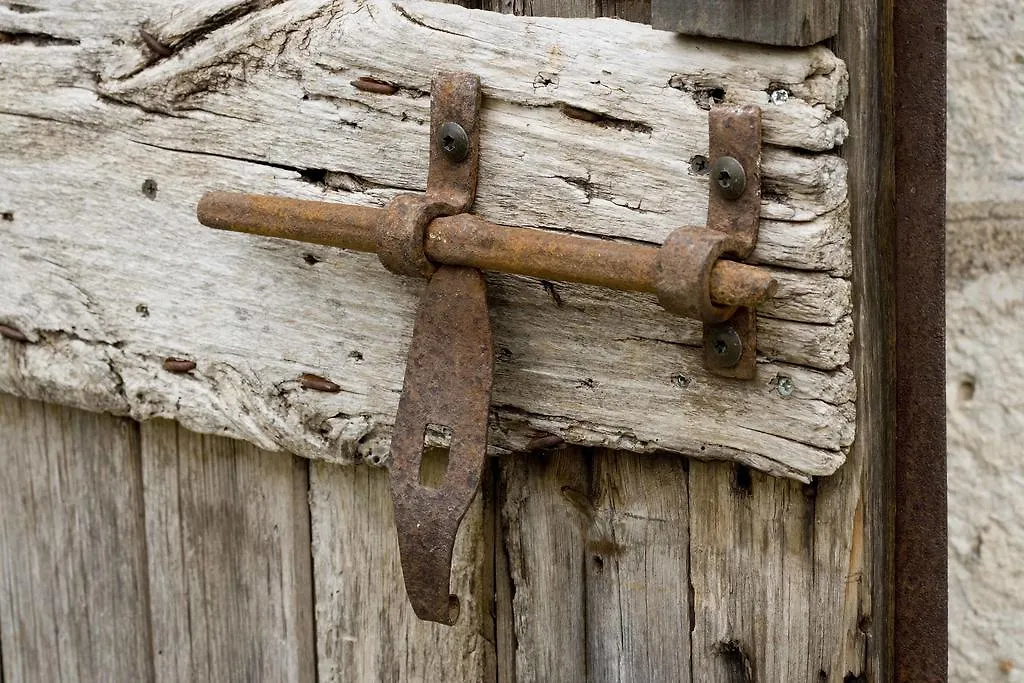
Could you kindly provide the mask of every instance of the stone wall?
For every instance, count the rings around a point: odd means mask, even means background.
[[[950,681],[1024,681],[1024,113],[1024,4],[1019,0],[948,0],[948,86],[947,365],[950,603]]]

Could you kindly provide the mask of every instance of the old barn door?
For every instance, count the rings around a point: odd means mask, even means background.
[[[879,461],[884,438],[881,335],[863,334],[884,326],[876,248],[877,88],[874,44],[878,21],[873,4],[850,3],[832,46],[777,48],[654,32],[647,1],[483,3],[490,14],[430,3],[341,0],[61,3],[0,3],[0,212],[0,569],[0,648],[4,681],[183,680],[237,681],[859,681],[885,669],[887,626],[875,609],[884,573]],[[718,105],[754,105],[764,120],[759,240],[748,260],[776,280],[775,295],[758,309],[756,379],[721,378],[705,367],[701,324],[664,313],[652,296],[508,275],[487,275],[495,349],[490,448],[481,488],[459,530],[450,579],[462,609],[454,627],[418,620],[407,600],[385,466],[421,283],[391,275],[373,257],[326,247],[212,232],[195,222],[195,204],[206,190],[244,191],[382,207],[398,193],[425,190],[431,72],[441,68],[479,73],[484,93],[477,214],[496,223],[659,245],[675,227],[705,221],[709,189],[708,111]],[[618,17],[590,22],[505,17],[501,13],[549,17]]]

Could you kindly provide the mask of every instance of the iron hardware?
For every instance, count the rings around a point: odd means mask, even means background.
[[[577,236],[537,229],[498,225],[468,213],[434,219],[426,228],[425,254],[431,263],[477,268],[545,279],[602,286],[617,290],[657,294],[655,271],[660,247]],[[241,193],[211,192],[204,195],[198,206],[199,222],[212,228],[287,239],[365,252],[377,252],[375,233],[385,209]],[[775,281],[766,269],[720,258],[712,268],[709,288],[712,301],[722,306],[756,305],[775,294]]]
[[[418,311],[392,443],[390,476],[404,577],[410,601],[420,618],[450,625],[458,618],[459,602],[449,591],[451,561],[457,529],[479,486],[486,453],[488,417],[494,358],[482,269],[652,293],[670,311],[704,321],[704,361],[710,371],[723,376],[750,379],[756,374],[756,305],[774,294],[777,284],[768,270],[722,257],[746,258],[756,243],[760,206],[761,110],[751,107],[714,107],[709,114],[712,179],[706,227],[683,227],[672,232],[661,247],[497,225],[467,213],[475,198],[479,152],[480,83],[474,74],[445,73],[436,75],[432,88],[430,159],[426,194],[399,194],[383,209],[225,192],[206,193],[196,209],[200,222],[209,227],[378,253],[383,265],[394,273],[429,279]],[[427,433],[442,433],[448,453],[447,466],[438,487],[421,480]],[[322,384],[306,382],[309,388],[328,391]]]

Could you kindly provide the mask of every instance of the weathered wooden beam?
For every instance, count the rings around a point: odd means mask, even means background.
[[[430,3],[300,1],[239,13],[214,26],[199,13],[113,3],[92,22],[77,5],[35,13],[0,12],[0,30],[33,38],[0,44],[0,129],[8,143],[0,153],[0,322],[22,331],[28,342],[0,339],[0,390],[140,418],[171,417],[198,431],[228,434],[314,458],[343,462],[385,459],[420,283],[392,276],[372,256],[205,230],[195,222],[195,204],[205,190],[225,189],[379,206],[399,192],[424,189],[430,81],[435,70],[455,63],[482,76],[484,96],[480,186],[474,211],[493,222],[660,243],[677,225],[702,223],[707,207],[707,110],[716,100],[760,105],[766,121],[761,239],[751,260],[771,268],[782,285],[761,316],[759,377],[749,384],[711,377],[702,367],[699,324],[665,314],[651,297],[496,275],[490,277],[492,317],[498,348],[491,441],[497,452],[521,449],[541,430],[575,443],[738,460],[768,471],[803,479],[835,471],[852,441],[854,383],[848,365],[851,334],[846,166],[832,151],[846,136],[846,124],[836,115],[846,91],[846,67],[825,48],[787,50],[687,39],[625,22],[521,18],[476,12]],[[330,394],[303,389],[299,379],[306,372],[326,377],[341,389]],[[394,95],[366,92],[350,84],[364,75],[395,85]],[[136,30],[142,24],[172,55],[156,55]],[[196,363],[187,374],[164,370],[168,356]]]
[[[651,13],[652,25],[656,28],[674,31],[688,35],[704,36],[782,46],[806,46],[820,42],[836,34],[839,22],[840,0],[652,0]]]

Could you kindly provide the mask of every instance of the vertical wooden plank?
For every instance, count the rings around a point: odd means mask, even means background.
[[[385,470],[363,466],[339,466],[316,462],[311,469],[311,504],[319,679],[324,682],[347,681],[357,682],[482,681],[494,680],[493,567],[487,552],[483,495],[478,495],[464,519],[457,538],[453,559],[452,590],[460,598],[461,614],[453,627],[418,620],[408,602],[399,558],[393,511]]]
[[[856,438],[843,468],[819,486],[820,507],[862,511],[861,524],[852,528],[856,541],[850,548],[861,547],[862,579],[846,588],[857,590],[857,608],[844,616],[848,638],[840,668],[873,681],[892,680],[891,547],[894,433],[890,331],[894,329],[893,224],[891,175],[893,150],[891,99],[892,52],[890,22],[893,0],[860,0],[844,3],[839,32],[832,48],[847,63],[851,87],[842,114],[850,128],[850,136],[839,151],[848,164],[853,266],[852,285],[855,333],[850,355],[857,382]],[[818,542],[826,534],[841,535],[822,524]]]
[[[264,452],[244,442],[194,434],[164,420],[142,425],[142,449],[149,548],[154,653],[157,681],[203,680],[286,681],[313,681],[315,668],[313,630],[309,516],[307,498],[308,462],[284,454]]]
[[[4,642],[3,677],[11,681],[140,681],[152,679],[142,492],[137,425],[131,421],[0,395],[0,554],[0,637]]]
[[[689,680],[690,639],[687,487],[686,462],[678,458],[639,455],[620,452],[567,449],[557,453],[510,456],[502,461],[502,517],[505,546],[514,596],[509,606],[498,600],[498,624],[509,623],[516,637],[515,676],[508,675],[506,680],[541,681],[553,680],[632,681]]]
[[[515,676],[507,679],[525,683],[542,683],[552,680],[581,681],[587,678],[586,644],[587,634],[585,566],[587,536],[594,514],[590,498],[589,474],[586,459],[580,449],[570,448],[553,454],[514,455],[502,460],[501,509],[504,545],[514,592],[509,611],[498,613],[498,620],[511,624],[516,639]]]
[[[814,505],[805,488],[797,482],[769,477],[738,465],[693,462],[690,468],[691,572],[694,595],[693,669],[707,681],[787,681],[808,680],[806,672],[810,642],[820,611],[831,607],[810,604],[815,565],[813,561]]]
[[[855,680],[864,672],[867,637],[863,621],[867,610],[864,571],[864,512],[860,486],[861,468],[852,466],[831,478],[807,485],[773,478],[737,465],[694,462],[690,469],[691,573],[694,595],[693,669],[710,681],[771,681],[782,680],[837,681]]]
[[[686,461],[677,457],[647,456],[615,451],[598,451],[593,455],[592,486],[593,516],[586,547],[587,663],[588,680],[633,683],[656,681],[690,681],[689,527]]]
[[[492,546],[494,555],[495,597],[494,604],[496,663],[496,680],[500,682],[516,681],[516,661],[517,645],[515,627],[513,620],[513,600],[515,593],[515,586],[512,580],[510,561],[503,528],[502,509],[501,467],[499,459],[492,461],[491,474],[489,479],[492,508]]]

